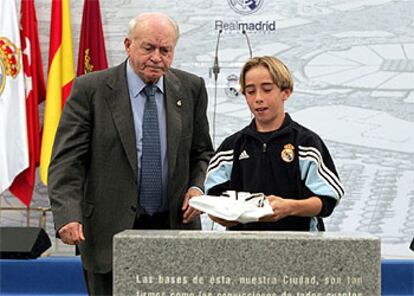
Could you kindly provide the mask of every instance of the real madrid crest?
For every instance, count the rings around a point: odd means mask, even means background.
[[[236,12],[240,14],[245,15],[251,14],[257,12],[263,4],[264,0],[247,0],[249,1],[243,0],[227,0],[231,8]]]
[[[283,151],[282,149],[281,156],[282,160],[288,163],[292,162],[293,161],[295,157],[295,153],[294,151],[295,147],[291,144],[286,144],[284,147]]]
[[[234,74],[229,74],[231,75],[227,76],[227,87],[225,88],[225,92],[228,97],[231,98],[236,98],[240,96],[240,92],[238,90],[239,87],[238,82],[239,78],[238,76]]]

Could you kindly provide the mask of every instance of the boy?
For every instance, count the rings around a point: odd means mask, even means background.
[[[273,210],[273,214],[262,218],[257,222],[241,224],[236,221],[228,221],[209,215],[212,220],[232,230],[257,230],[310,231],[325,230],[321,217],[329,216],[344,193],[343,188],[328,149],[317,134],[295,122],[284,110],[284,104],[293,91],[293,81],[290,72],[282,62],[274,57],[265,56],[252,58],[243,66],[240,76],[241,92],[245,95],[248,106],[254,117],[250,125],[225,139],[210,162],[205,183],[206,194],[218,195],[227,190],[243,191],[252,193],[261,192],[266,195]]]

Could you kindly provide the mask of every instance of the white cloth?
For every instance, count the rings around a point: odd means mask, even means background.
[[[191,198],[189,202],[190,206],[203,212],[205,212],[213,216],[230,221],[237,221],[241,223],[256,222],[262,217],[273,214],[273,211],[268,200],[264,194],[260,193],[256,193],[254,194],[246,192],[226,191],[220,196],[216,196],[204,195]]]

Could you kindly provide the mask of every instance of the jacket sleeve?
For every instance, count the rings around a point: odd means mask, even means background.
[[[50,165],[48,171],[48,192],[54,217],[56,231],[69,222],[77,221],[82,223],[81,204],[83,196],[83,189],[87,165],[87,161],[89,152],[91,128],[91,115],[89,101],[79,84],[80,80],[75,79],[72,86],[71,94],[66,103],[59,123],[55,138]]]
[[[203,189],[205,176],[209,160],[214,152],[209,132],[209,125],[207,117],[207,107],[208,103],[207,94],[204,81],[201,77],[200,80],[200,85],[198,97],[194,106],[194,121],[193,138],[190,155],[190,185],[199,187],[199,188]]]
[[[320,216],[329,216],[344,194],[344,189],[331,156],[326,146],[318,136],[314,135],[309,137],[299,145],[299,163],[301,178],[307,188],[315,195],[321,198],[323,206]]]
[[[217,150],[214,155],[211,159],[207,170],[207,174],[205,184],[205,190],[206,194],[213,195],[220,195],[224,191],[228,190],[230,182],[233,165],[233,156],[234,150],[228,139],[226,139]]]

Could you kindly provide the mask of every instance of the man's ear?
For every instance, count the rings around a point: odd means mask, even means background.
[[[129,56],[129,49],[132,43],[132,42],[127,36],[124,40],[124,46],[125,50]]]

